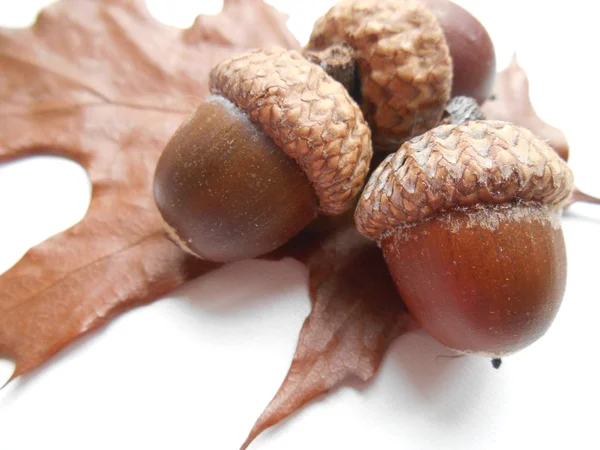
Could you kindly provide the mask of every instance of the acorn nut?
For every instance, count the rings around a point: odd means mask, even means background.
[[[439,124],[446,105],[452,96],[471,96],[481,103],[490,95],[495,75],[495,53],[490,37],[482,25],[464,9],[447,0],[345,0],[335,5],[316,23],[305,52],[309,54],[325,53],[328,48],[337,48],[339,54],[349,47],[353,53],[358,74],[358,87],[351,89],[372,129],[375,150],[394,151],[407,139],[423,133]],[[323,67],[329,64],[324,55]]]
[[[309,62],[296,52],[274,47],[249,52],[221,62],[211,71],[210,82],[211,95],[178,129],[166,146],[157,166],[154,182],[155,200],[169,235],[185,250],[203,259],[223,262],[259,256],[277,248],[301,231],[317,214],[336,215],[349,209],[364,183],[372,155],[370,131],[359,108],[342,86],[326,74],[320,67]]]
[[[443,125],[405,143],[397,153],[388,156],[372,175],[359,201],[355,214],[358,231],[379,243],[401,297],[420,324],[435,338],[444,344],[459,351],[498,357],[521,349],[535,341],[545,333],[557,313],[565,290],[566,272],[565,246],[560,225],[560,213],[573,188],[573,176],[566,164],[548,145],[523,128],[499,121],[474,121],[459,125]]]
[[[435,15],[443,30],[445,38],[449,48],[452,61],[453,71],[451,97],[464,96],[474,98],[480,106],[489,98],[493,90],[496,74],[496,67],[495,50],[491,38],[483,25],[472,15],[462,7],[449,0],[419,0]]]

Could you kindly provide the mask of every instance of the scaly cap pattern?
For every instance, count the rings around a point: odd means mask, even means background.
[[[367,237],[376,240],[406,223],[416,222],[448,209],[483,204],[495,205],[517,201],[530,202],[559,207],[569,196],[573,188],[573,176],[571,170],[553,149],[526,129],[505,122],[495,121],[474,121],[459,125],[448,125],[440,126],[405,143],[398,152],[387,157],[372,175],[362,195],[355,213],[358,230]]]
[[[452,83],[452,62],[443,31],[435,16],[421,2],[413,0],[346,0],[337,4],[316,22],[307,48],[318,50],[337,44],[345,43],[354,48],[361,82],[361,107],[372,129],[375,149],[389,152],[396,151],[403,142],[430,129],[439,123],[446,104],[450,98]]]
[[[267,134],[274,140],[277,145],[299,164],[312,184],[320,201],[320,209],[324,214],[333,215],[342,213],[350,207],[353,199],[363,186],[372,156],[371,133],[360,109],[340,83],[334,80],[321,68],[303,58],[298,52],[275,47],[252,51],[221,62],[211,72],[211,91],[230,100]]]

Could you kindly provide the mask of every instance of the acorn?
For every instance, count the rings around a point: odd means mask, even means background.
[[[439,124],[446,106],[451,97],[464,96],[475,98],[481,105],[490,94],[495,76],[495,54],[493,45],[485,28],[470,14],[462,8],[447,0],[346,0],[335,5],[316,22],[305,53],[341,79],[360,104],[372,130],[375,149],[389,152],[397,150],[400,144],[412,137],[423,133]],[[338,73],[355,66],[355,83],[351,85]],[[354,66],[346,62],[351,56]]]
[[[485,28],[475,17],[462,7],[449,0],[420,0],[435,15],[442,29],[449,48],[453,70],[451,94],[452,98],[462,96],[474,98],[480,106],[488,100],[494,87],[496,72],[495,50],[490,36]]]
[[[154,181],[154,197],[168,233],[183,249],[202,259],[224,262],[259,256],[278,248],[298,233],[319,214],[338,215],[350,208],[364,183],[372,155],[370,131],[359,108],[342,85],[328,76],[322,68],[307,61],[298,52],[272,47],[243,54],[221,62],[210,72],[211,95],[180,127],[167,144],[157,164]]]
[[[498,358],[526,347],[541,337],[550,326],[558,311],[564,294],[566,278],[565,246],[560,224],[561,211],[573,188],[573,176],[566,164],[549,146],[526,129],[500,121],[473,121],[460,125],[442,125],[405,143],[397,153],[389,155],[373,173],[359,201],[355,214],[356,227],[366,237],[376,240],[381,248],[400,295],[415,318],[432,336],[447,346],[462,352],[480,354]]]

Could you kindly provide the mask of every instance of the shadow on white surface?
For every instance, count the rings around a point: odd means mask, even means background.
[[[225,265],[213,273],[207,274],[181,287],[175,296],[175,302],[182,302],[205,314],[211,314],[218,316],[243,314],[245,310],[254,308],[259,304],[272,301],[278,301],[278,294],[298,286],[298,274],[302,273],[307,281],[308,274],[305,265],[291,258],[287,258],[282,261],[250,260],[242,261]],[[282,270],[282,264],[289,268],[293,270]],[[257,278],[256,271],[261,274]],[[303,282],[301,289],[305,286]]]
[[[575,204],[565,211],[563,218],[563,224],[577,221],[591,224],[600,225],[600,205],[580,204]]]
[[[92,423],[102,418],[107,427],[115,427],[131,411],[139,416],[130,424],[129,436],[134,436],[136,427],[147,427],[147,416],[142,405],[150,399],[156,407],[152,421],[172,430],[183,428],[179,449],[200,448],[211,442],[221,442],[215,449],[236,448],[284,379],[294,352],[300,327],[309,311],[309,302],[306,291],[307,271],[301,263],[287,258],[281,262],[245,261],[228,265],[184,285],[165,299],[122,316],[105,327],[83,337],[36,370],[17,379],[0,394],[0,411],[13,411],[9,421],[19,428],[27,416],[39,422],[50,404],[60,400],[63,418],[73,421],[77,411],[85,411]],[[388,417],[392,422],[407,411],[429,424],[444,429],[471,421],[478,411],[495,372],[487,360],[476,358],[443,358],[453,353],[422,332],[413,332],[396,340],[385,359],[381,371],[372,384],[352,381],[334,391],[331,396],[312,403],[283,423],[264,434],[254,448],[278,448],[278,442],[289,442],[289,435],[317,420],[323,425],[343,426],[345,420],[322,417],[323,412],[350,408],[338,414],[347,414],[351,424],[363,409],[367,424],[375,418]],[[166,436],[155,430],[139,442],[156,442],[155,449]],[[197,422],[207,425],[197,442],[190,441]],[[74,449],[75,436],[64,447]],[[48,426],[56,421],[47,417]],[[102,415],[110,411],[110,420]],[[381,430],[382,424],[372,424]],[[358,427],[356,432],[366,436]]]
[[[409,391],[415,404],[420,405],[431,421],[442,426],[471,420],[469,416],[482,409],[481,402],[485,400],[484,392],[489,389],[491,382],[497,378],[489,359],[475,356],[461,356],[436,341],[423,331],[418,331],[402,337],[391,348],[387,370],[388,376],[396,380],[396,385],[390,392]]]

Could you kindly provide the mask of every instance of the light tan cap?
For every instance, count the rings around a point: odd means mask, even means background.
[[[571,170],[553,149],[526,129],[505,122],[495,121],[474,121],[459,125],[448,125],[440,126],[405,143],[398,152],[387,157],[372,175],[360,199],[354,216],[358,230],[367,237],[377,240],[405,224],[419,221],[447,209],[484,204],[494,205],[512,202],[532,202],[559,207],[569,196],[573,188],[573,176]]]
[[[321,68],[303,58],[298,52],[275,47],[254,50],[221,62],[212,70],[210,79],[211,91],[230,100],[267,134],[284,152],[298,163],[315,189],[322,213],[330,215],[340,214],[352,206],[352,200],[364,184],[372,155],[371,133],[360,109],[340,83],[334,80]]]
[[[338,3],[316,22],[307,48],[316,50],[323,49],[333,44],[345,43],[354,48],[361,82],[361,107],[372,129],[375,150],[396,151],[403,142],[430,129],[439,123],[446,104],[450,98],[452,83],[452,62],[443,31],[435,16],[423,3],[413,0],[346,0]]]

